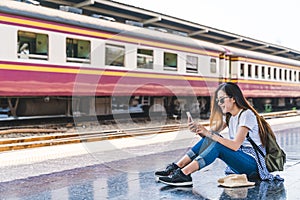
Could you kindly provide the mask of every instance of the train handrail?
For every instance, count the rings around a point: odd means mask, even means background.
[[[18,54],[18,58],[23,59],[35,59],[46,60],[48,59],[48,55],[44,55],[32,54],[24,54],[18,53],[17,56]]]

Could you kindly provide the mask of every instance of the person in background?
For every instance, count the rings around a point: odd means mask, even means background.
[[[20,58],[29,58],[30,51],[29,53],[29,47],[28,43],[23,43],[23,44],[20,49]]]

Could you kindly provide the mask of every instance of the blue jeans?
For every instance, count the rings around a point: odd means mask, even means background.
[[[199,142],[192,147],[187,153],[190,159],[197,161],[199,165],[199,170],[210,164],[217,158],[219,158],[225,162],[231,169],[231,170],[237,174],[246,174],[250,178],[258,178],[258,168],[255,159],[251,156],[241,151],[240,149],[236,151],[230,149],[226,147],[221,144],[211,140],[207,138],[202,138]]]

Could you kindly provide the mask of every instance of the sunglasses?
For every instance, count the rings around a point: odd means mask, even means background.
[[[222,97],[218,99],[216,99],[216,103],[218,104],[220,104],[218,103],[223,104],[225,100],[225,98],[230,98],[226,96],[224,97]]]

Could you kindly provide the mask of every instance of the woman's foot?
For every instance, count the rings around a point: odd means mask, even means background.
[[[167,166],[165,170],[161,171],[157,171],[155,172],[156,180],[157,181],[159,181],[159,178],[162,177],[166,177],[172,174],[175,170],[179,168],[175,163],[171,163],[173,164],[170,164]]]
[[[186,175],[180,170],[182,169],[177,169],[174,173],[168,176],[164,177],[161,177],[160,176],[159,181],[168,185],[177,186],[193,186],[192,179],[191,175]]]

